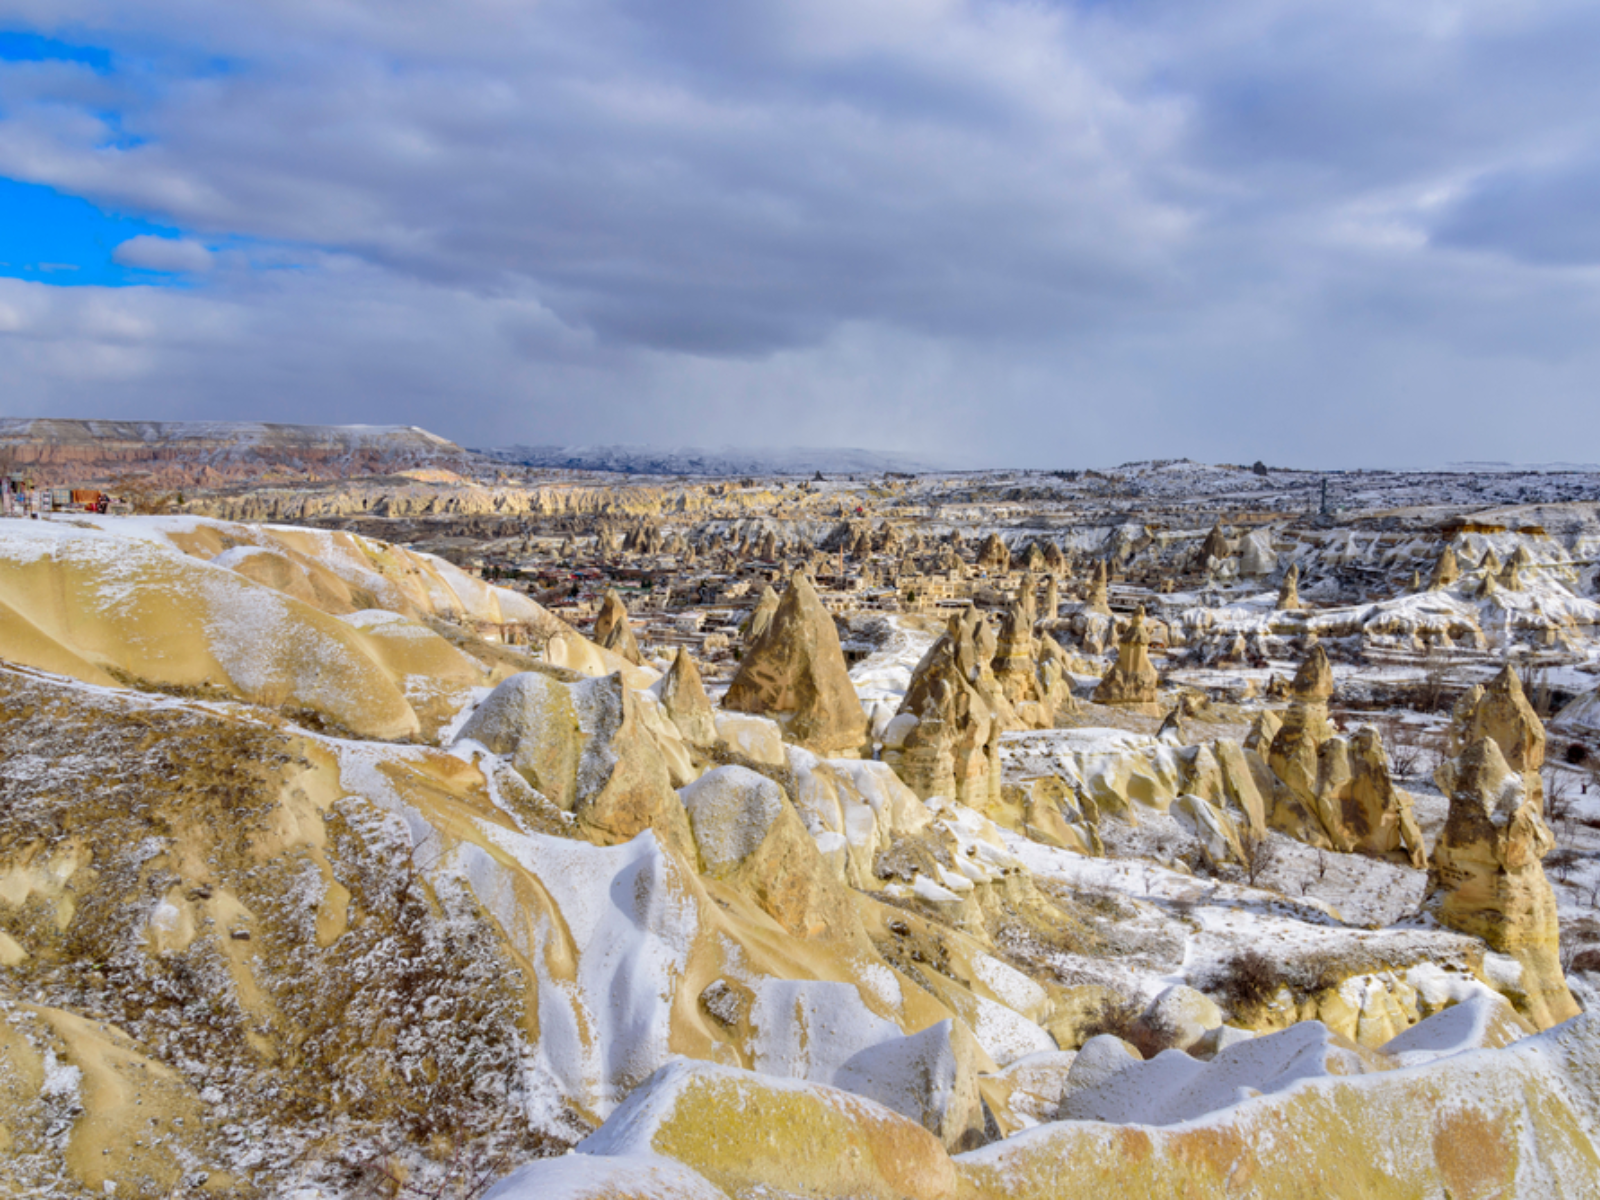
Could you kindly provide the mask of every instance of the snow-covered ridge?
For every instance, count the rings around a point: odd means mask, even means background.
[[[575,446],[514,446],[478,451],[496,460],[535,468],[610,472],[627,474],[715,476],[828,474],[921,473],[953,470],[949,463],[928,461],[890,452],[853,448],[768,447],[669,448],[629,445]]]

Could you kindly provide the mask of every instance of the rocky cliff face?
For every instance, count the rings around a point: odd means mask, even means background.
[[[362,475],[383,475],[420,467],[464,468],[473,456],[453,443],[419,428],[406,426],[325,426],[216,422],[126,422],[87,420],[0,418],[0,462],[8,472],[28,474],[42,484],[107,482],[129,474],[154,475],[167,486],[215,486],[276,475],[330,479]]]

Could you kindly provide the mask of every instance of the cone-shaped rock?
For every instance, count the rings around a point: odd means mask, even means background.
[[[1233,548],[1224,534],[1219,523],[1213,525],[1202,545],[1199,558],[1200,563],[1204,565],[1210,558],[1220,561],[1232,555]]]
[[[1542,813],[1543,807],[1541,772],[1545,757],[1546,734],[1543,723],[1527,699],[1515,669],[1508,663],[1485,688],[1469,690],[1453,709],[1450,743],[1455,748],[1469,746],[1484,737],[1494,740],[1511,769],[1529,776],[1528,788]]]
[[[1356,852],[1422,869],[1426,864],[1426,850],[1415,818],[1411,796],[1394,785],[1388,760],[1378,731],[1367,725],[1350,738],[1348,752],[1349,780],[1340,797],[1340,809],[1346,838]]]
[[[795,742],[823,754],[860,752],[867,740],[868,721],[849,675],[834,623],[808,579],[797,571],[765,630],[750,646],[722,704],[727,709],[777,718]]]
[[[1106,567],[1104,560],[1098,560],[1086,599],[1084,611],[1105,614],[1110,613]]]
[[[699,671],[688,651],[680,647],[660,689],[660,700],[669,718],[688,743],[708,747],[717,741],[713,708],[705,691]]]
[[[641,665],[643,659],[628,620],[626,607],[616,591],[608,588],[594,627],[594,641],[604,648],[614,651],[635,665]]]
[[[945,796],[982,810],[999,799],[1001,782],[999,739],[1007,724],[1002,711],[1003,697],[987,669],[978,635],[983,623],[981,614],[970,607],[951,618],[945,634],[930,649],[915,670],[902,705],[885,735],[883,758],[919,797]]]
[[[1136,708],[1154,715],[1160,714],[1157,699],[1159,677],[1147,654],[1150,637],[1142,605],[1132,618],[1119,643],[1117,660],[1098,685],[1093,696],[1096,703]]]
[[[1004,542],[997,533],[990,533],[980,548],[976,564],[985,569],[1002,572],[1009,570],[1011,558],[1009,551]]]
[[[1553,893],[1539,862],[1555,843],[1525,785],[1527,778],[1509,766],[1494,739],[1484,737],[1442,768],[1437,777],[1451,799],[1448,816],[1433,852],[1429,887],[1440,923],[1484,939],[1494,951],[1514,957],[1522,967],[1511,1000],[1539,1028],[1547,1028],[1577,1013],[1577,1006],[1568,991],[1560,965],[1558,915]]]
[[[1033,630],[1035,615],[1032,588],[1024,585],[1002,619],[993,665],[996,678],[1007,698],[1014,704],[1039,699],[1034,661],[1036,651]]]
[[[1303,608],[1298,593],[1298,568],[1297,564],[1291,564],[1282,582],[1276,607],[1278,611],[1294,611]]]
[[[1319,759],[1319,748],[1335,734],[1328,718],[1327,703],[1333,692],[1332,672],[1323,648],[1316,646],[1301,664],[1290,687],[1291,703],[1283,715],[1282,725],[1273,736],[1266,757],[1271,771],[1284,783],[1303,806],[1317,815],[1338,848],[1349,850],[1351,845],[1341,842],[1342,816],[1332,804],[1324,805],[1327,789],[1322,786],[1322,766]]]
[[[779,596],[769,584],[763,591],[744,628],[745,647],[752,646],[765,634],[779,606]]]
[[[1446,545],[1441,553],[1432,573],[1430,584],[1431,590],[1442,590],[1454,584],[1460,577],[1460,567],[1453,547]]]

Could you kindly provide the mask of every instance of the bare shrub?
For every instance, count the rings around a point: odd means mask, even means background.
[[[1280,857],[1279,847],[1270,839],[1270,835],[1264,832],[1260,833],[1247,829],[1240,839],[1242,863],[1247,881],[1252,886],[1256,886],[1259,879],[1276,865]]]
[[[1110,1034],[1132,1043],[1136,1036],[1135,1025],[1144,1007],[1130,997],[1118,995],[1106,995],[1079,1026],[1079,1031],[1084,1041],[1103,1034]]]
[[[1448,657],[1441,649],[1434,647],[1427,652],[1423,668],[1423,679],[1414,694],[1414,705],[1418,711],[1429,713],[1438,711],[1444,702],[1446,680],[1449,662]]]
[[[1280,965],[1258,950],[1245,949],[1235,953],[1222,963],[1216,972],[1207,982],[1207,989],[1219,997],[1231,1012],[1239,1014],[1258,1009],[1268,1003],[1287,982],[1285,973]]]
[[[1570,775],[1566,772],[1557,768],[1547,766],[1544,772],[1544,805],[1546,818],[1553,825],[1558,822],[1565,822],[1572,814],[1573,787]]]
[[[1544,866],[1546,870],[1554,874],[1558,881],[1564,884],[1568,882],[1572,868],[1578,864],[1582,857],[1577,851],[1566,848],[1555,850],[1544,859]]]

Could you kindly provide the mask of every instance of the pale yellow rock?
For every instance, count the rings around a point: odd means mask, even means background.
[[[1448,588],[1460,578],[1461,573],[1457,557],[1452,546],[1446,545],[1442,551],[1432,572],[1429,585],[1431,590],[1442,590]]]
[[[1157,701],[1159,678],[1148,654],[1150,634],[1146,624],[1145,612],[1142,605],[1134,615],[1120,639],[1117,660],[1094,691],[1095,703],[1124,707],[1153,715],[1160,715]]]
[[[819,1085],[800,1085],[701,1063],[670,1063],[629,1099],[607,1125],[580,1145],[579,1153],[607,1156],[635,1155],[648,1150],[683,1163],[731,1195],[752,1196],[776,1186],[793,1195],[859,1197],[863,1200],[954,1200],[969,1193],[938,1138],[909,1117],[851,1093]]]
[[[1471,745],[1460,758],[1445,762],[1436,777],[1450,798],[1449,815],[1431,856],[1429,888],[1440,923],[1482,938],[1492,950],[1515,959],[1522,969],[1513,985],[1491,978],[1491,985],[1499,984],[1520,1011],[1540,1029],[1549,1028],[1579,1011],[1566,986],[1560,963],[1558,917],[1554,895],[1539,862],[1555,843],[1523,776],[1509,768],[1495,740],[1486,737]]]
[[[984,648],[982,617],[971,607],[951,618],[946,632],[919,663],[892,727],[899,722],[893,747],[886,739],[883,758],[917,795],[925,799],[941,795],[983,810],[998,802],[1000,791],[999,736],[1010,725],[1004,697],[987,668],[993,652]]]
[[[698,746],[709,746],[717,741],[715,714],[705,690],[699,671],[687,649],[680,647],[675,654],[673,663],[661,686],[660,697],[664,710],[688,743]]]
[[[1283,723],[1272,740],[1265,758],[1271,769],[1303,806],[1316,815],[1337,848],[1346,848],[1339,841],[1337,814],[1325,805],[1326,790],[1321,786],[1322,766],[1319,760],[1320,748],[1334,733],[1328,718],[1327,703],[1333,691],[1332,672],[1321,645],[1315,647],[1302,663],[1291,686],[1291,702],[1283,717]]]
[[[1542,785],[1540,774],[1545,758],[1546,733],[1543,723],[1527,699],[1515,669],[1507,663],[1470,706],[1465,696],[1453,712],[1453,724],[1459,721],[1459,727],[1451,731],[1458,744],[1469,745],[1484,737],[1492,738],[1498,745],[1507,764],[1512,770],[1529,777],[1530,790],[1534,791],[1542,812]]]
[[[749,647],[722,703],[727,710],[771,716],[783,725],[788,736],[797,743],[823,753],[860,753],[868,741],[868,720],[851,681],[835,626],[808,579],[796,572],[768,628]]]
[[[764,717],[718,710],[714,716],[717,738],[739,757],[761,764],[782,767],[786,762],[786,746],[783,740],[783,730],[776,721]]]
[[[594,641],[602,647],[620,655],[635,665],[641,665],[643,660],[636,640],[629,624],[627,610],[621,598],[614,589],[607,589],[594,628]]]
[[[1095,573],[1089,585],[1085,600],[1083,612],[1110,615],[1106,566],[1103,559],[1097,561]]]
[[[1350,770],[1348,784],[1340,796],[1341,823],[1356,852],[1401,863],[1420,869],[1426,866],[1426,848],[1414,815],[1411,797],[1393,784],[1388,760],[1378,732],[1370,726],[1365,726],[1350,740],[1348,759]]]
[[[976,562],[980,567],[993,571],[1002,573],[1009,570],[1011,565],[1011,555],[1004,542],[997,533],[990,533],[980,548]]]
[[[744,643],[747,648],[753,646],[764,635],[779,607],[780,599],[776,591],[769,584],[763,590],[743,630]]]
[[[1002,620],[993,667],[997,682],[1013,705],[1040,699],[1035,663],[1036,647],[1033,632],[1035,616],[1032,588],[1024,585],[1015,601],[1008,607]]]
[[[1298,566],[1292,563],[1281,584],[1276,607],[1278,611],[1296,611],[1303,608],[1298,593]]]
[[[843,889],[825,868],[816,844],[777,783],[742,766],[724,766],[712,770],[680,792],[705,875],[727,882],[754,898],[761,908],[789,932],[801,938],[828,936],[866,940]]]

